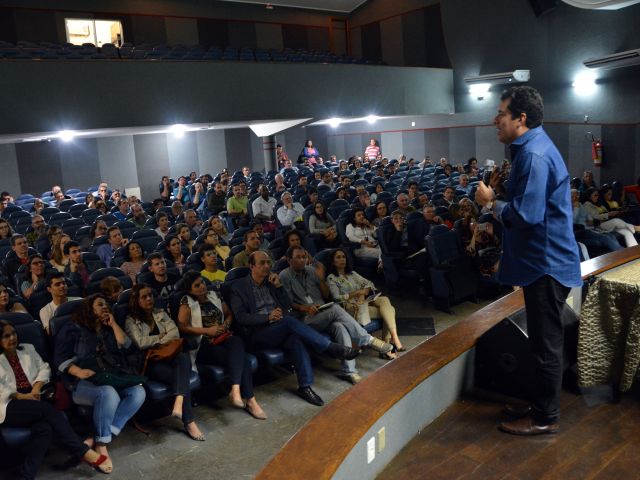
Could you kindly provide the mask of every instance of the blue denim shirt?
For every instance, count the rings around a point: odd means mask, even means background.
[[[510,285],[527,286],[546,274],[568,287],[582,286],[578,248],[573,231],[573,221],[569,177],[565,164],[559,152],[541,126],[529,130],[510,145],[512,164],[507,187],[506,201],[497,201],[494,207],[495,216],[503,225],[503,252],[499,272],[499,281]]]

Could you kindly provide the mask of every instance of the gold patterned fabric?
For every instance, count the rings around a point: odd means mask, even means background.
[[[640,365],[640,262],[635,262],[604,274],[591,285],[582,309],[578,345],[578,379],[580,386],[588,387],[607,384],[618,385],[621,391],[629,391]]]

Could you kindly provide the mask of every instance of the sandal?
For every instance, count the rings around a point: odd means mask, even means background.
[[[189,430],[185,424],[184,429],[184,433],[193,440],[201,442],[204,442],[206,439],[205,435],[202,433],[198,435],[193,435]]]
[[[406,352],[407,350],[405,346],[398,348],[395,344],[391,343],[393,346],[392,352],[394,353],[401,352]]]
[[[113,470],[113,466],[108,456],[101,454],[96,461],[90,462],[84,458],[83,461],[85,462],[95,469],[95,470],[104,474],[110,474]]]
[[[380,353],[379,356],[381,359],[390,360],[395,360],[397,357],[394,353],[393,349],[391,352],[385,353]]]

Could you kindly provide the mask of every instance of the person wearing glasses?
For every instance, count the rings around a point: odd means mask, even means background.
[[[45,276],[45,262],[40,254],[36,254],[30,256],[27,262],[26,272],[27,276],[21,284],[20,287],[21,294],[24,298],[29,299],[37,287],[44,282]]]

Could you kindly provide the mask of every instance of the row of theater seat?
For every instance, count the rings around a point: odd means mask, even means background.
[[[313,63],[362,64],[372,65],[379,64],[379,62],[363,58],[355,59],[346,55],[337,55],[331,52],[321,51],[309,51],[302,49],[264,49],[247,47],[241,48],[212,46],[207,49],[199,45],[189,47],[182,45],[173,46],[144,44],[136,45],[125,43],[120,47],[110,43],[105,43],[98,47],[90,43],[76,45],[68,43],[60,44],[48,42],[19,42],[15,45],[8,42],[0,42],[0,58],[10,59],[67,60],[118,60],[122,59],[143,60],[223,61],[272,62]]]

